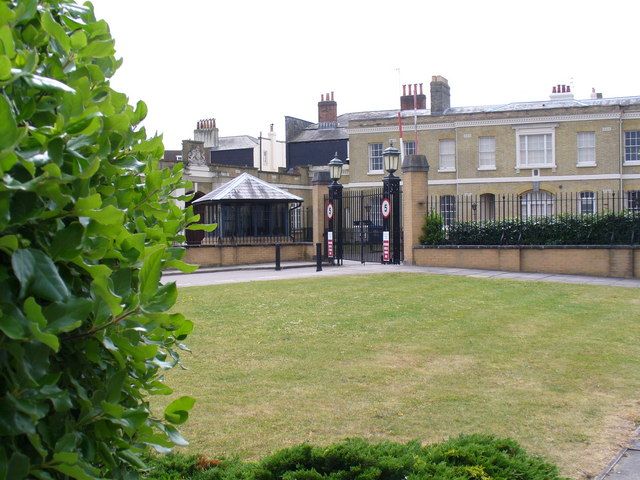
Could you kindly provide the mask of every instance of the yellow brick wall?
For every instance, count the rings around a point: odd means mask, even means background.
[[[479,248],[426,248],[416,247],[413,252],[415,265],[439,267],[468,268],[508,271],[584,275],[608,277],[640,277],[640,248],[590,248],[586,249],[570,248]]]
[[[188,247],[184,261],[201,266],[224,266],[243,265],[267,263],[275,263],[275,245],[252,245],[250,246],[210,246]],[[315,253],[314,245],[310,244],[281,244],[281,261],[311,261]]]

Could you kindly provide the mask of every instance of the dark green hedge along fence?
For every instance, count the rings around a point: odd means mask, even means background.
[[[421,239],[425,244],[442,245],[634,245],[640,243],[640,215],[624,214],[566,216],[543,218],[528,221],[508,220],[497,222],[463,222],[455,223],[447,227],[446,234],[439,238],[429,241],[425,238]],[[436,221],[432,217],[426,217],[425,224]]]

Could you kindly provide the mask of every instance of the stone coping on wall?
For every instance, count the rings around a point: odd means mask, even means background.
[[[417,245],[413,247],[417,249],[506,249],[504,250],[513,249],[609,249],[640,249],[640,244],[635,245]]]

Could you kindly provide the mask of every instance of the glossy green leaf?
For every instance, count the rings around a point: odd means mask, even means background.
[[[62,464],[57,464],[52,467],[54,469],[73,479],[80,480],[96,480],[96,477],[87,473],[85,470],[78,465],[69,465],[64,463]]]
[[[79,255],[82,251],[82,238],[85,230],[79,222],[74,222],[59,231],[54,236],[50,250],[51,256],[55,259],[71,260]]]
[[[26,83],[30,86],[43,91],[60,92],[75,93],[75,90],[67,85],[57,80],[50,78],[41,76],[39,75],[31,74],[23,77]]]
[[[93,308],[93,304],[88,298],[71,298],[62,303],[53,303],[44,308],[43,314],[48,320],[46,331],[52,333],[57,334],[74,330],[80,326],[89,316]]]
[[[214,231],[217,227],[217,224],[207,224],[193,223],[186,227],[188,230],[201,231],[210,232]]]
[[[19,136],[19,131],[17,127],[15,119],[11,110],[11,108],[4,96],[0,95],[0,151],[6,149],[13,147]]]
[[[58,337],[52,334],[41,331],[46,327],[47,321],[42,312],[41,308],[33,298],[34,297],[29,297],[24,304],[24,308],[26,316],[29,321],[29,328],[35,340],[36,340],[50,347],[53,351],[57,352],[60,346]]]
[[[189,442],[184,438],[176,428],[168,424],[165,428],[165,432],[169,438],[175,445],[180,446],[188,446]]]
[[[15,340],[19,340],[26,339],[29,331],[29,327],[28,322],[21,310],[14,305],[2,305],[2,315],[0,315],[0,330],[8,337]]]
[[[8,25],[2,25],[0,28],[0,53],[4,53],[10,58],[14,58],[16,54],[15,47],[15,41],[14,41],[11,29]]]
[[[65,283],[61,278],[53,261],[44,253],[38,250],[32,249],[21,249],[14,252],[12,256],[12,267],[17,279],[19,280],[21,288],[20,293],[22,297],[29,293],[47,300],[56,301],[61,301],[69,296],[69,292]]]
[[[70,40],[71,47],[75,49],[81,49],[87,45],[87,39],[86,35],[82,30],[78,30],[71,35]]]
[[[195,402],[195,398],[188,396],[183,396],[171,402],[164,410],[164,416],[167,421],[174,424],[182,424],[188,419],[188,413],[192,408]]]
[[[41,16],[41,23],[44,30],[50,35],[51,35],[64,51],[64,52],[68,54],[70,50],[70,40],[62,26],[55,21],[52,16],[50,12],[45,10]]]
[[[19,452],[14,452],[11,456],[8,463],[7,472],[7,478],[13,480],[21,480],[27,477],[30,467],[30,463],[29,458],[25,455]]]
[[[5,235],[0,238],[0,249],[4,251],[9,254],[18,249],[18,237],[15,235]]]
[[[80,50],[79,54],[83,57],[101,58],[113,55],[114,53],[114,48],[113,41],[110,40],[106,41],[94,41],[88,44],[87,46]]]
[[[140,300],[142,304],[149,302],[157,292],[161,274],[161,261],[164,254],[165,248],[163,245],[149,249],[146,255],[141,269],[139,278],[140,284]]]
[[[145,312],[162,312],[171,308],[175,303],[177,299],[178,293],[175,283],[169,283],[159,287],[153,297],[140,304]]]
[[[193,264],[189,264],[180,260],[171,260],[166,263],[165,267],[169,268],[173,268],[178,270],[184,273],[192,273],[198,270],[199,266]]]
[[[7,80],[11,78],[11,71],[12,65],[10,60],[8,56],[4,55],[0,55],[0,81]]]

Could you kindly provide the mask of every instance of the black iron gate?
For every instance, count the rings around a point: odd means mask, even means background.
[[[343,259],[364,262],[375,262],[379,263],[383,261],[383,227],[382,202],[384,198],[382,187],[363,190],[347,189],[343,191],[340,214],[334,217],[341,219],[341,227],[338,231],[342,241],[342,249]],[[327,215],[327,206],[329,202],[329,196],[325,196],[325,252],[326,248],[327,233],[330,225]],[[337,246],[339,239],[334,238],[336,252],[340,251]],[[400,250],[402,259],[402,236],[401,232],[400,237]],[[399,218],[402,219],[402,212],[398,211]],[[390,240],[394,237],[391,231]],[[393,245],[391,243],[390,247],[392,252]]]

